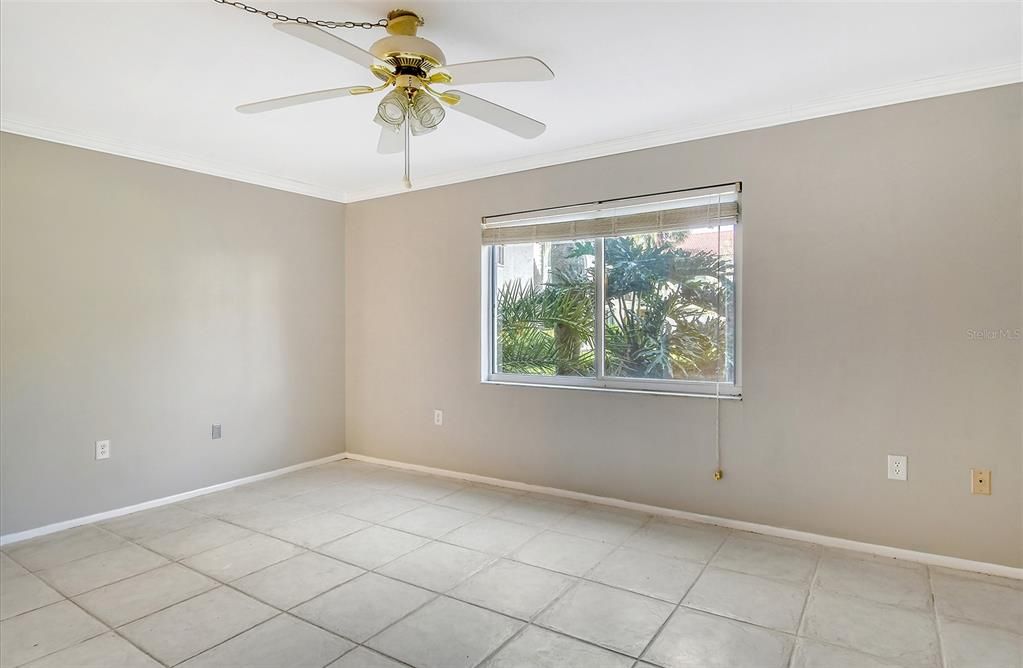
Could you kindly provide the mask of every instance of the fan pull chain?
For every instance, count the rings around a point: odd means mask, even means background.
[[[361,28],[365,29],[380,28],[386,28],[388,24],[388,19],[380,19],[375,22],[338,21],[309,19],[303,16],[290,17],[271,10],[264,10],[253,7],[239,1],[223,0],[212,0],[219,4],[229,5],[253,14],[258,14],[279,22],[292,22],[302,24],[306,24],[328,29],[345,28]]]
[[[411,139],[411,131],[410,122],[407,118],[403,124],[404,132],[404,177],[403,182],[406,189],[411,189],[412,185],[410,175],[410,167],[411,163],[410,159]]]

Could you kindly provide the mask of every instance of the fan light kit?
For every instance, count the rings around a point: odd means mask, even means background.
[[[445,118],[445,106],[526,139],[538,137],[546,129],[543,123],[494,103],[458,90],[437,90],[437,85],[535,81],[551,80],[555,77],[550,68],[536,57],[518,57],[447,65],[443,51],[436,44],[415,34],[425,22],[415,12],[400,9],[389,12],[387,19],[371,23],[315,21],[303,17],[291,18],[272,11],[255,9],[241,3],[214,0],[274,19],[275,28],[365,67],[381,82],[378,86],[358,85],[304,93],[244,104],[236,108],[241,113],[259,113],[324,100],[375,93],[390,89],[379,102],[374,120],[381,128],[377,151],[382,154],[405,153],[404,185],[411,188],[410,165],[411,137],[434,132]],[[322,29],[385,27],[389,35],[375,42],[367,51]]]

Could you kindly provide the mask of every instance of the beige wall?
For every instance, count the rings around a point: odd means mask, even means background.
[[[344,232],[341,205],[160,166],[5,134],[0,142],[0,242],[2,246],[2,349],[2,443],[0,447],[0,532],[9,533],[148,500],[344,451],[344,266]],[[94,440],[112,439],[112,459],[94,461]],[[211,441],[210,425],[223,423],[224,438]]]
[[[1021,328],[1021,87],[1014,85],[575,163],[346,206],[347,276],[347,439],[348,451],[877,543],[1023,567],[1021,472],[1021,340],[971,340],[968,330]],[[722,405],[723,482],[712,480],[715,405],[712,400],[480,385],[480,216],[732,181],[744,182],[742,344],[744,400]],[[969,468],[993,468],[994,495],[971,496]],[[909,455],[909,481],[886,480],[886,453]],[[432,426],[432,408],[445,409],[444,427]]]

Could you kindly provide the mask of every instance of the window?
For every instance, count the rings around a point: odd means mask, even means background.
[[[738,316],[739,184],[486,218],[483,225],[485,318],[484,381],[716,395],[738,395]]]

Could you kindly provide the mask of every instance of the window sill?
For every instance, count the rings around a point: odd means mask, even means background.
[[[525,382],[504,380],[484,379],[480,384],[491,385],[568,390],[579,390],[593,392],[681,397],[708,399],[734,400],[741,401],[743,396],[738,389],[732,390],[739,393],[717,395],[713,394],[681,391],[673,391],[653,389],[641,389],[610,387],[594,387],[578,385],[532,382]]]

